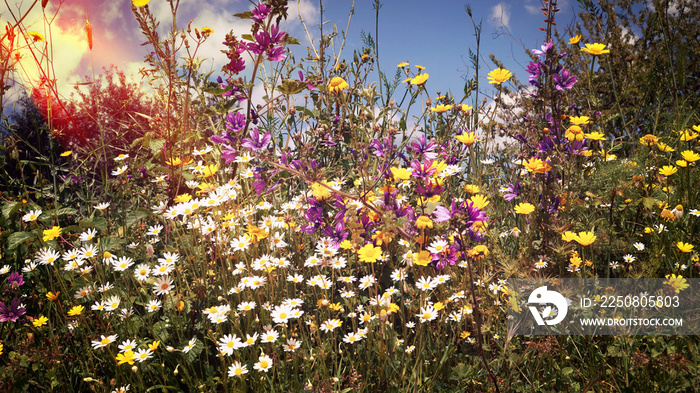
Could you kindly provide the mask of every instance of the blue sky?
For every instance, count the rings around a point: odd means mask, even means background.
[[[408,60],[411,65],[422,65],[430,75],[429,90],[451,91],[458,96],[464,87],[463,76],[475,73],[468,59],[468,50],[476,51],[476,40],[472,23],[465,10],[467,2],[459,0],[447,0],[436,2],[417,0],[393,1],[383,1],[379,16],[379,55],[383,71],[390,74],[394,72],[397,63]],[[481,45],[482,68],[480,75],[483,89],[486,82],[486,73],[495,67],[487,58],[491,52],[522,80],[528,80],[524,68],[530,60],[523,50],[537,48],[544,42],[544,33],[536,29],[543,24],[543,17],[538,0],[524,1],[475,1],[471,3],[475,21],[482,24]],[[356,2],[355,13],[349,31],[351,49],[361,49],[360,31],[365,31],[375,36],[375,12],[372,6],[373,1],[365,0]],[[328,17],[337,23],[339,29],[345,29],[350,0],[333,1],[328,11]],[[571,24],[577,11],[569,1],[559,1],[561,12],[557,14],[558,25],[563,26]]]
[[[398,63],[405,61],[424,66],[430,77],[427,87],[430,92],[450,90],[459,97],[464,85],[463,76],[473,74],[468,58],[469,49],[475,50],[476,44],[472,24],[465,10],[466,1],[460,0],[383,0],[379,15],[379,51],[382,70],[392,77]],[[69,95],[72,83],[81,81],[94,70],[98,74],[103,67],[115,64],[130,75],[137,75],[145,53],[142,37],[132,14],[130,0],[67,0],[57,9],[58,2],[49,2],[46,11],[48,16],[58,15],[51,29],[56,75],[63,95]],[[493,53],[522,80],[527,80],[524,68],[529,60],[523,49],[539,48],[545,35],[536,28],[543,24],[539,0],[472,1],[473,14],[477,23],[482,22],[481,56],[486,59],[482,64],[481,91],[490,92],[485,75],[494,67],[488,60],[488,54]],[[180,0],[179,23],[182,27],[191,19],[193,27],[210,26],[215,32],[201,50],[199,55],[215,59],[205,64],[208,69],[219,70],[226,60],[221,52],[223,37],[231,28],[239,35],[247,31],[250,22],[238,20],[230,15],[253,8],[248,0]],[[298,16],[303,15],[314,41],[319,40],[319,1],[305,0],[289,0],[289,19],[282,28],[302,41],[301,51],[309,43]],[[347,46],[342,57],[351,59],[353,49],[362,49],[361,34],[362,30],[375,36],[375,13],[372,0],[355,0],[355,14],[350,23]],[[327,33],[335,24],[340,32],[346,29],[351,0],[324,0],[324,28]],[[573,24],[577,10],[574,0],[560,0],[557,21],[560,28]],[[165,30],[169,25],[169,6],[167,0],[151,0],[149,6]],[[27,31],[36,30],[48,36],[49,32],[42,21],[41,8],[37,7],[26,20]],[[85,36],[85,17],[91,21],[95,43],[90,57]],[[36,76],[29,66],[17,79],[26,82]],[[10,1],[11,8],[17,15],[28,2]],[[0,18],[13,20],[4,2],[0,6]]]

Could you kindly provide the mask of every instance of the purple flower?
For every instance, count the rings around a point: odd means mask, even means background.
[[[555,81],[555,89],[558,90],[563,91],[566,89],[571,89],[577,82],[577,76],[571,75],[571,71],[568,69],[563,69],[560,74],[556,72],[553,76],[553,80]]]
[[[23,276],[20,274],[16,272],[12,272],[8,278],[8,282],[10,286],[12,289],[16,289],[20,287],[20,286],[24,284]]]
[[[271,9],[267,4],[263,3],[260,3],[253,9],[252,14],[252,19],[257,23],[261,23],[266,19],[269,14],[271,10]]]
[[[437,206],[433,212],[434,220],[436,222],[442,222],[447,221],[452,218],[452,214],[450,210],[449,210],[443,206]],[[453,203],[454,205],[454,200]]]
[[[545,155],[554,148],[555,143],[554,142],[551,137],[546,136],[548,137],[543,137],[543,138],[538,144],[538,153],[541,154]]]
[[[281,61],[285,59],[286,57],[286,52],[284,47],[283,46],[279,46],[277,47],[272,47],[266,51],[267,54],[270,61]]]
[[[460,208],[465,210],[467,214],[467,218],[466,225],[471,228],[474,222],[481,221],[487,221],[488,217],[485,216],[483,211],[482,211],[471,201],[466,201],[461,204]]]
[[[419,155],[423,155],[425,159],[432,160],[437,157],[437,153],[433,152],[437,144],[433,140],[427,141],[425,135],[421,135],[418,141],[413,141],[408,148],[410,150]]]
[[[307,83],[307,89],[311,90],[315,89],[315,85],[310,83],[304,76],[302,71],[298,71],[299,77],[300,78],[299,80]]]
[[[253,127],[250,131],[250,135],[251,139],[247,138],[243,140],[241,145],[253,151],[255,151],[266,148],[270,142],[271,138],[271,133],[265,133],[261,138],[259,132],[257,128]]]
[[[511,201],[517,197],[519,193],[521,188],[521,183],[519,182],[514,183],[516,184],[512,184],[512,183],[508,185],[506,194],[502,197],[507,201]]]
[[[235,137],[231,136],[226,132],[224,131],[221,136],[215,135],[214,135],[210,138],[212,142],[218,144],[222,144],[235,141],[236,139]]]
[[[535,62],[531,61],[526,68],[526,71],[530,74],[529,79],[529,83],[534,86],[539,88],[541,85],[538,80],[542,73],[542,69],[543,63],[539,62],[541,61]]]
[[[222,94],[223,97],[231,96],[233,95],[239,102],[245,99],[241,93],[238,87],[232,84],[231,80],[224,81],[221,76],[217,76],[217,81],[219,84],[221,89],[225,90]],[[238,68],[242,71],[245,67],[243,63],[241,68],[239,64]],[[243,59],[235,61],[238,63]]]
[[[234,113],[229,113],[226,118],[226,125],[225,123],[226,128],[234,132],[236,132],[244,128],[246,124],[246,118],[244,114],[239,111]]]
[[[257,195],[261,195],[265,189],[267,185],[266,181],[262,180],[255,180],[251,185],[254,189]]]
[[[338,220],[335,226],[327,226],[323,228],[322,233],[332,239],[332,244],[335,246],[339,246],[341,242],[345,240],[349,237],[349,233],[345,229],[344,224],[342,220]]]
[[[435,222],[444,222],[449,220],[460,213],[464,213],[464,219],[467,220],[459,225],[464,225],[464,228],[469,228],[477,221],[487,221],[488,219],[480,209],[474,205],[473,201],[463,201],[458,205],[453,199],[449,210],[442,206],[438,206],[433,213]]]
[[[6,321],[16,322],[18,318],[26,313],[25,307],[21,307],[21,303],[19,298],[16,297],[12,300],[9,308],[2,302],[0,302],[0,322],[8,322]]]
[[[550,203],[546,210],[548,214],[553,214],[557,212],[558,212],[559,206],[559,205],[561,201],[560,197],[556,196],[551,196],[550,199]]]
[[[229,48],[225,53],[230,60],[230,63],[225,67],[233,74],[237,74],[245,69],[245,61],[240,55],[245,51],[247,47],[245,43],[240,42],[232,35],[230,34],[226,36],[226,41],[222,43]]]
[[[428,160],[423,166],[418,160],[414,160],[411,164],[412,171],[412,175],[417,178],[422,179],[427,178],[425,177],[432,176],[436,172],[436,168],[432,168],[432,160]]]
[[[281,31],[277,25],[270,26],[270,31],[262,31],[255,34],[255,42],[247,44],[247,49],[256,54],[266,53],[271,61],[280,61],[286,57],[283,46],[277,46],[284,41],[287,32]]]
[[[245,69],[245,62],[243,58],[242,57],[238,57],[236,58],[232,58],[230,62],[227,66],[227,69],[233,74],[237,74],[241,72]]]
[[[326,134],[322,136],[319,142],[324,145],[327,146],[335,146],[338,144],[333,140],[334,138],[335,137],[331,134]]]
[[[444,269],[447,264],[451,265],[455,265],[458,259],[458,252],[461,248],[459,244],[455,242],[446,249],[445,251],[438,254],[432,254],[432,262],[435,262],[435,269],[440,271],[444,270]]]
[[[551,42],[546,42],[542,45],[541,46],[541,50],[534,49],[532,50],[533,54],[538,55],[538,56],[545,55],[552,51],[554,44]]]
[[[314,198],[310,198],[306,200],[310,206],[304,213],[305,218],[311,225],[303,225],[299,228],[305,233],[312,234],[320,228],[321,228],[324,222],[325,213],[322,205]]]
[[[370,143],[369,147],[372,151],[372,154],[379,157],[383,157],[392,154],[394,146],[392,142],[391,137],[387,136],[384,140],[374,139]]]

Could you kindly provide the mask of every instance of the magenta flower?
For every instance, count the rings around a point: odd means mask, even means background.
[[[571,89],[577,82],[577,76],[571,75],[571,71],[568,69],[563,69],[560,74],[556,73],[552,76],[555,83],[555,89],[558,90],[563,91],[566,89]]]
[[[22,285],[24,284],[23,276],[16,272],[12,272],[8,278],[8,282],[11,288],[13,289],[17,289]]]
[[[545,55],[553,50],[554,44],[551,42],[546,42],[542,45],[541,46],[541,50],[535,49],[532,50],[532,53],[539,56],[544,55]]]
[[[255,54],[259,54],[266,53],[271,61],[281,61],[286,57],[286,53],[282,44],[286,36],[286,32],[280,31],[277,25],[270,26],[270,31],[262,31],[255,34],[255,41],[257,42],[247,44],[247,49]]]
[[[26,313],[25,307],[21,307],[21,303],[19,298],[15,297],[11,302],[10,307],[8,307],[2,302],[0,302],[0,322],[8,322],[6,321],[16,322],[18,318]]]
[[[408,146],[408,150],[412,151],[417,154],[423,155],[425,159],[429,160],[433,160],[437,157],[437,153],[434,151],[437,145],[433,140],[427,141],[425,135],[421,135],[418,141],[414,141]]]
[[[233,58],[227,66],[227,69],[233,74],[237,74],[241,72],[245,69],[245,61],[240,57],[236,57],[238,58]]]
[[[530,74],[529,79],[529,83],[535,87],[539,88],[542,86],[538,80],[542,74],[542,68],[544,64],[540,61],[536,62],[531,61],[526,68],[526,71]]]
[[[305,79],[305,78],[302,71],[298,71],[299,77],[300,78],[299,80],[303,82],[306,82],[307,86],[307,89],[311,90],[315,89],[316,86],[313,84],[307,79]]]
[[[449,210],[443,206],[437,206],[433,212],[433,216],[434,216],[433,220],[436,222],[443,222],[447,221],[452,218],[452,214],[451,214],[450,210]]]
[[[432,167],[432,160],[429,160],[422,164],[418,160],[414,160],[411,164],[412,176],[420,179],[424,179],[432,175],[436,172],[436,168]]]
[[[234,113],[229,113],[226,118],[226,125],[225,123],[226,128],[234,132],[237,132],[245,127],[246,123],[246,117],[241,111]]]
[[[266,19],[269,14],[271,10],[271,9],[268,5],[263,3],[260,3],[253,9],[252,14],[252,19],[257,23],[261,23]]]
[[[271,133],[266,133],[261,137],[259,132],[257,128],[253,127],[250,131],[250,139],[247,138],[242,140],[242,146],[251,150],[255,151],[263,149],[267,147],[271,140]]]

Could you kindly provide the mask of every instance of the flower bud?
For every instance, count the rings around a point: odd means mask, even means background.
[[[519,228],[517,227],[513,227],[511,231],[512,236],[516,238],[520,236],[521,232]]]
[[[679,204],[670,212],[677,218],[675,219],[679,219],[683,217],[683,212],[684,214],[683,207],[683,206]]]

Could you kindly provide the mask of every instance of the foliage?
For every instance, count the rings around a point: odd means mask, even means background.
[[[659,6],[640,11],[630,2],[585,3],[576,32],[586,37],[568,42],[555,27],[556,1],[546,2],[543,46],[531,51],[529,87],[521,86],[500,63],[485,76],[479,73],[479,26],[474,22],[478,51],[469,54],[478,76],[466,82],[463,96],[430,92],[430,71],[399,63],[396,72],[381,72],[378,37],[363,33],[364,47],[346,58],[332,51],[339,34],[326,31],[299,62],[289,48],[299,42],[278,27],[287,16],[286,1],[272,0],[234,16],[250,23],[250,34],[228,34],[222,49],[229,62],[219,75],[201,73],[197,50],[211,35],[209,27],[176,27],[161,36],[147,1],[134,1],[133,12],[149,47],[146,75],[153,90],[152,99],[113,69],[72,101],[58,101],[51,85],[34,86],[34,102],[47,123],[31,123],[30,105],[11,127],[17,138],[5,140],[0,168],[8,186],[2,196],[0,331],[0,389],[7,391],[382,391],[696,391],[697,339],[692,336],[513,336],[507,329],[507,308],[517,306],[504,280],[519,277],[695,277],[700,266],[692,245],[698,244],[697,144],[700,127],[693,94],[677,87],[651,92],[649,77],[678,86],[694,86],[691,72],[681,82],[674,66],[686,42],[676,38],[698,27],[685,19],[694,5],[686,4],[675,14]],[[638,41],[627,39],[616,20],[641,22]],[[653,61],[625,58],[643,43],[653,46]],[[75,136],[76,152],[65,154],[57,143],[66,133]],[[60,134],[48,131],[68,120],[74,123]],[[32,179],[26,167],[49,169]],[[259,103],[252,93],[257,85],[265,94]],[[37,156],[17,155],[30,146]],[[603,81],[625,81],[620,89]],[[171,2],[175,22],[179,2]],[[91,130],[81,137],[71,128]]]

